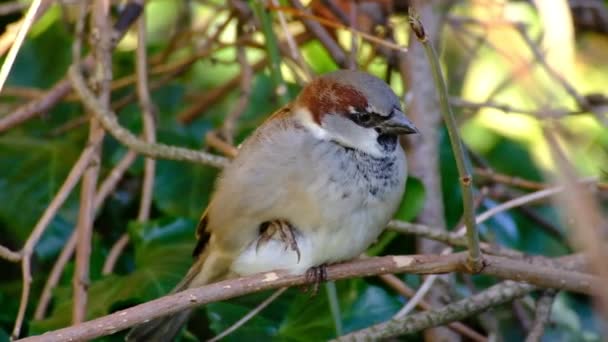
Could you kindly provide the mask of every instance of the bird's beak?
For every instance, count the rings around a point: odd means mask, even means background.
[[[419,133],[418,129],[414,125],[405,115],[402,111],[398,109],[394,109],[391,117],[379,124],[380,131],[385,134],[393,134],[398,135]]]

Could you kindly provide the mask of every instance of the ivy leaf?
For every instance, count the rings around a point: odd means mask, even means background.
[[[395,218],[401,220],[406,221],[410,221],[417,216],[424,204],[426,196],[425,190],[423,185],[421,181],[414,177],[408,177],[406,185],[406,190],[405,192],[399,208],[395,214]]]
[[[123,276],[111,275],[93,282],[89,288],[88,319],[102,316],[135,303],[147,301],[167,294],[184,275],[191,264],[191,252],[194,245],[193,233],[195,221],[179,218],[168,218],[141,224],[130,224],[131,242],[135,249],[135,270],[131,273]],[[45,320],[33,321],[30,325],[31,333],[38,334],[50,330],[71,325],[72,301],[72,294],[71,285],[57,289],[55,298],[56,307],[51,316]]]

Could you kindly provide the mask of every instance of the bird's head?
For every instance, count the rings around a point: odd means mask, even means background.
[[[418,131],[402,110],[398,97],[386,83],[374,76],[363,72],[346,70],[340,70],[322,76],[314,80],[305,87],[296,100],[293,109],[297,117],[306,128],[310,129],[313,134],[319,138],[334,141],[346,147],[357,149],[375,156],[382,156],[396,148],[398,135],[405,134],[417,133]]]

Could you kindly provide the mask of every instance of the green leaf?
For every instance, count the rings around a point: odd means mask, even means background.
[[[296,341],[317,341],[326,340],[335,337],[335,329],[327,298],[325,287],[321,287],[321,291],[314,297],[297,289],[290,289],[252,319],[225,339],[225,341],[259,340]],[[346,332],[361,328],[388,319],[402,306],[397,299],[387,293],[381,288],[370,285],[360,279],[353,279],[337,282],[337,291],[343,319],[343,324]],[[270,292],[262,294],[256,294],[223,302],[210,304],[206,306],[212,330],[216,333],[222,332],[269,296]]]
[[[191,264],[191,252],[194,245],[193,232],[195,221],[179,218],[175,219],[163,219],[142,224],[130,224],[131,240],[135,250],[135,271],[125,276],[112,275],[93,282],[89,288],[88,319],[98,317],[110,313],[116,309],[138,302],[143,302],[167,294],[184,275]],[[30,326],[32,332],[36,334],[70,325],[72,304],[72,293],[70,285],[59,288],[56,292],[55,301],[57,305],[50,317],[41,321],[33,321]]]
[[[406,190],[399,208],[395,214],[395,218],[400,220],[407,221],[411,221],[420,211],[423,207],[426,195],[424,187],[422,183],[419,179],[412,177],[408,177],[406,185]]]
[[[155,179],[154,200],[157,207],[166,214],[173,216],[181,216],[194,219],[198,219],[204,210],[207,204],[214,185],[215,179],[218,171],[210,167],[171,161],[159,161],[157,164],[157,170]]]
[[[51,140],[22,136],[17,133],[0,137],[0,193],[0,220],[8,230],[2,232],[5,240],[15,240],[21,242],[29,235],[34,225],[55,195],[76,160],[82,145],[77,144],[73,139],[69,138]],[[59,212],[60,220],[73,221],[77,213],[77,205],[76,196],[74,191]],[[41,244],[45,244],[43,236]],[[47,233],[45,237],[51,236]]]

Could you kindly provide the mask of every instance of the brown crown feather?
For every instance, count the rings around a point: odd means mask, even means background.
[[[368,102],[364,94],[353,87],[348,85],[341,84],[332,80],[321,78],[313,81],[303,89],[298,98],[299,104],[305,107],[311,112],[313,119],[317,124],[321,124],[322,117],[328,113],[344,115],[349,113],[348,107],[353,107],[355,110],[362,111],[367,107]]]

